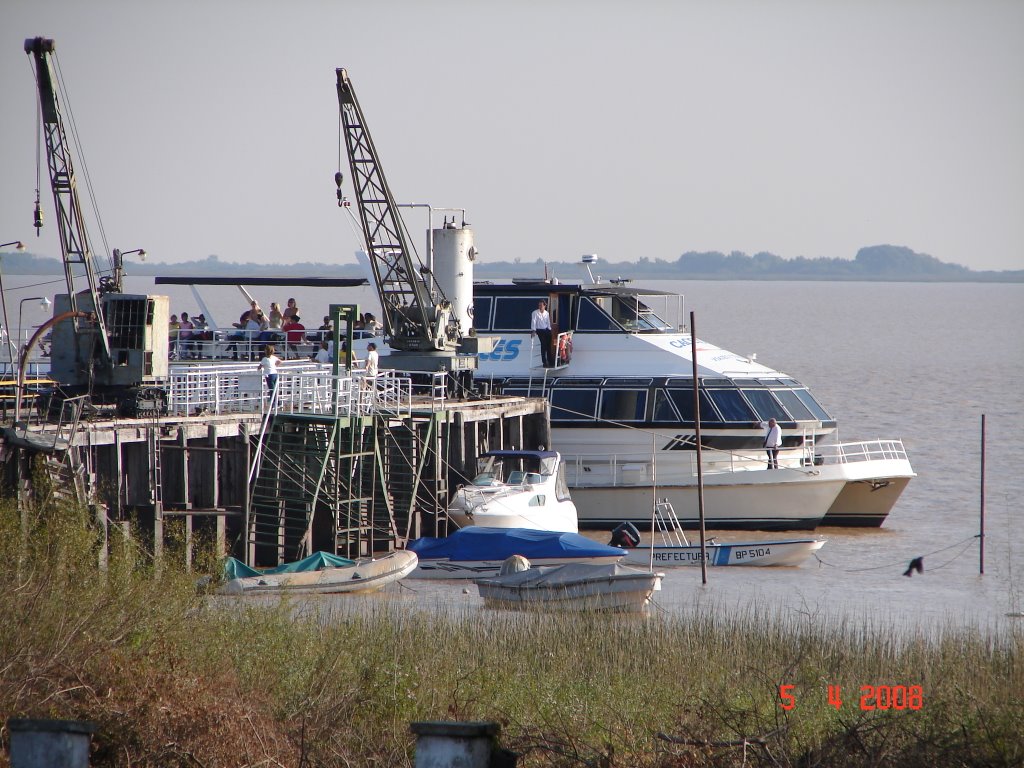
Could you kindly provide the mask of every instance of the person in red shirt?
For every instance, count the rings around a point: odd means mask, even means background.
[[[294,351],[297,346],[305,342],[305,328],[300,321],[301,319],[297,314],[290,317],[284,325],[282,329],[285,333],[286,337],[286,351]]]

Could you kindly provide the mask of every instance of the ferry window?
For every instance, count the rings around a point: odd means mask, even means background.
[[[680,418],[673,405],[671,400],[665,390],[659,389],[655,391],[653,415],[653,421],[658,422],[678,422]]]
[[[603,383],[603,378],[569,377],[560,377],[555,382],[558,387],[566,386],[599,386]]]
[[[647,394],[647,390],[619,390],[607,389],[602,392],[600,418],[616,421],[643,421],[645,417]]]
[[[686,389],[675,388],[668,391],[684,422],[694,423],[693,391],[691,387]],[[701,423],[723,421],[709,399],[707,392],[700,389],[700,407]]]
[[[773,390],[773,394],[778,398],[789,412],[793,419],[798,420],[815,420],[817,419],[801,401],[792,390]]]
[[[473,303],[473,328],[485,331],[490,330],[490,320],[492,301],[492,297],[475,297]]]
[[[739,391],[731,389],[723,389],[719,390],[710,390],[708,394],[720,411],[727,422],[751,422],[760,420],[743,399]]]
[[[580,304],[577,330],[582,331],[606,332],[620,330],[618,326],[604,310],[594,303],[593,299],[586,296]]]
[[[670,326],[661,319],[648,307],[635,296],[618,296],[613,298],[612,307],[612,316],[628,331],[670,330]]]
[[[769,390],[761,389],[743,389],[742,391],[763,421],[774,418],[780,421],[789,421],[789,416],[785,410],[773,396]]]
[[[494,317],[492,331],[508,331],[529,332],[530,328],[532,313],[537,307],[538,302],[547,298],[541,296],[533,297],[495,297]]]
[[[604,381],[606,386],[636,386],[647,387],[652,383],[652,379],[648,378],[609,378]]]
[[[574,421],[591,420],[595,417],[597,402],[597,389],[577,389],[556,389],[551,391],[551,421]]]
[[[794,391],[799,398],[808,408],[818,420],[825,421],[833,421],[832,417],[825,410],[814,398],[808,390],[803,389]]]

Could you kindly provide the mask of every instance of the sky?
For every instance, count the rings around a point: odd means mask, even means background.
[[[22,43],[26,37],[52,37],[104,230],[90,226],[94,251],[145,248],[153,261],[177,262],[216,257],[231,262],[353,262],[358,243],[348,215],[337,207],[333,177],[340,159],[335,68],[347,68],[397,200],[466,209],[482,261],[574,261],[593,252],[603,261],[676,260],[684,251],[768,251],[784,257],[854,257],[860,246],[897,244],[975,269],[1024,269],[1024,3],[1017,1],[870,0],[837,2],[740,0],[653,2],[568,1],[208,0],[143,3],[125,0],[5,0],[0,6],[0,92],[3,96],[0,243],[21,238],[32,252],[59,257],[60,247],[44,161],[42,195],[47,224],[38,240],[32,226],[37,160],[35,81]],[[421,242],[427,215],[413,210],[405,219]]]

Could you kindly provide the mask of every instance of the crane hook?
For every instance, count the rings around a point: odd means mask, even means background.
[[[345,207],[345,202],[342,190],[343,174],[339,171],[335,173],[334,178],[337,188],[337,198],[339,207]]]

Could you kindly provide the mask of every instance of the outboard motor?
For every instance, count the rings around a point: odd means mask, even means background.
[[[610,544],[612,546],[627,548],[637,547],[640,542],[640,534],[635,525],[627,521],[621,523],[612,530]]]

